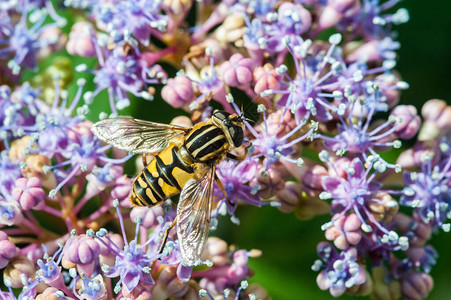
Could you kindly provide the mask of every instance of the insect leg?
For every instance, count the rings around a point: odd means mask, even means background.
[[[230,201],[227,193],[223,185],[222,186],[222,182],[215,176],[215,180],[219,187],[222,191],[224,194],[226,201],[231,205],[233,205]]]
[[[242,161],[246,158],[244,157],[240,157],[231,153],[227,152],[226,155],[226,157],[234,160]]]
[[[175,218],[172,224],[166,229],[164,234],[162,243],[159,250],[159,253],[160,255],[163,251],[167,241],[169,234],[170,230],[175,226],[176,222],[177,219]]]

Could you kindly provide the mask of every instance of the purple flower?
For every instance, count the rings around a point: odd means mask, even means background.
[[[57,16],[51,5],[50,1],[46,1],[46,10],[42,10],[34,14],[34,21],[30,27],[28,27],[28,18],[30,13],[35,9],[34,5],[26,1],[20,8],[21,17],[16,24],[3,10],[2,19],[0,23],[1,32],[0,39],[0,44],[4,46],[0,50],[0,58],[5,59],[10,59],[8,65],[14,74],[18,74],[22,68],[36,69],[37,60],[36,55],[41,48],[48,46],[49,40],[40,39],[40,35],[47,29],[57,26],[64,26],[65,20]],[[44,24],[47,16],[51,17],[55,23],[50,23]]]
[[[338,297],[344,293],[348,288],[365,283],[367,279],[364,269],[357,263],[357,249],[353,247],[348,248],[346,251],[339,253],[327,242],[321,242],[316,249],[321,259],[316,261],[312,268],[315,272],[323,269],[317,277],[317,283],[321,290],[329,290],[332,296]]]
[[[121,45],[125,42],[132,44],[136,44],[135,39],[146,46],[149,45],[151,34],[157,32],[166,30],[168,17],[161,13],[162,0],[128,0],[116,2],[112,6],[110,1],[102,0],[93,7],[93,13],[99,27],[103,29],[110,34],[112,41]]]
[[[99,274],[91,279],[84,274],[80,275],[82,287],[78,290],[79,295],[75,294],[76,297],[80,299],[107,300],[107,291],[105,285],[104,280],[101,274]]]
[[[138,218],[136,227],[135,236],[131,242],[127,242],[122,215],[118,207],[118,202],[116,199],[114,202],[123,233],[125,245],[123,249],[119,249],[112,240],[110,240],[105,229],[100,230],[96,234],[90,233],[91,236],[95,236],[97,241],[105,245],[111,251],[116,254],[116,259],[115,264],[111,267],[103,265],[102,269],[108,277],[121,277],[115,287],[115,291],[119,292],[122,285],[131,291],[141,282],[147,284],[153,285],[154,281],[150,273],[152,262],[160,257],[157,253],[151,256],[142,249],[153,240],[148,240],[145,244],[141,245],[138,242],[138,238],[139,228],[142,221]],[[109,244],[102,240],[104,236],[109,242]]]
[[[256,156],[261,156],[266,160],[265,167],[267,169],[271,165],[280,160],[282,160],[302,166],[303,162],[302,158],[293,159],[291,156],[295,151],[293,146],[308,138],[313,138],[315,129],[317,129],[318,123],[312,121],[309,130],[301,136],[297,136],[297,135],[304,126],[307,127],[304,122],[297,123],[295,127],[291,128],[284,123],[284,118],[280,118],[280,121],[274,124],[267,122],[266,111],[264,105],[260,104],[258,107],[258,111],[263,113],[263,123],[264,127],[257,132],[253,127],[247,126],[254,138],[251,153],[255,150]],[[286,113],[285,109],[282,115]],[[287,133],[283,132],[287,129]],[[291,137],[296,136],[295,138]]]
[[[264,29],[268,36],[266,41],[267,47],[267,51],[276,53],[285,50],[285,46],[283,43],[283,39],[289,39],[295,47],[296,46],[302,44],[303,40],[300,36],[309,29],[312,22],[311,13],[302,6],[303,5],[286,2],[279,6],[276,20]]]
[[[278,74],[283,74],[287,81],[282,82],[280,89],[264,91],[261,95],[282,94],[282,96],[278,103],[279,106],[292,111],[295,115],[297,121],[307,120],[312,116],[318,120],[325,121],[331,120],[332,116],[328,110],[333,112],[337,110],[331,105],[327,99],[333,99],[335,94],[327,93],[323,90],[327,87],[330,90],[330,83],[335,81],[341,69],[341,64],[335,61],[333,51],[341,40],[341,34],[334,34],[329,39],[331,44],[325,56],[318,55],[317,57],[307,57],[307,53],[312,44],[312,40],[306,40],[299,44],[294,44],[290,39],[286,39],[286,46],[295,61],[296,74],[293,78],[287,73],[288,69],[286,65],[280,65],[276,70]],[[329,63],[334,61],[329,72],[322,72]]]
[[[12,193],[16,180],[21,177],[21,170],[19,164],[12,161],[9,157],[7,151],[2,151],[0,154],[0,194],[8,200],[13,200]]]
[[[401,204],[415,208],[415,210],[419,215],[423,222],[431,224],[435,228],[439,227],[446,231],[450,231],[450,224],[445,222],[451,218],[451,196],[450,192],[451,176],[451,157],[448,143],[442,142],[442,149],[445,150],[440,160],[437,164],[432,164],[432,152],[427,155],[423,156],[423,162],[421,168],[421,172],[404,172],[404,179],[405,187],[400,200]]]
[[[332,168],[336,173],[336,177],[326,176],[322,177],[322,185],[325,191],[320,194],[320,199],[332,199],[332,213],[338,213],[331,222],[325,224],[322,228],[325,230],[333,226],[334,222],[348,213],[355,213],[362,223],[361,227],[364,232],[374,232],[376,237],[380,237],[375,242],[389,245],[397,249],[406,249],[408,245],[407,237],[400,237],[393,231],[388,230],[381,221],[384,217],[379,217],[377,213],[381,210],[383,216],[393,214],[397,209],[398,203],[389,197],[386,199],[383,198],[384,192],[393,192],[381,189],[382,184],[374,180],[377,172],[369,175],[372,166],[372,162],[366,162],[369,166],[366,171],[360,159],[355,158],[345,170],[346,174],[346,178],[340,177],[333,163]],[[321,157],[328,155],[323,152]]]
[[[59,265],[63,257],[68,250],[71,245],[72,240],[74,235],[75,235],[75,231],[71,232],[71,236],[64,246],[60,245],[59,249],[50,257],[47,252],[47,248],[43,245],[45,253],[42,261],[40,258],[37,262],[39,268],[36,272],[36,281],[42,281],[49,285],[62,290],[67,293],[68,291],[70,294],[70,291],[65,285],[63,276],[61,271],[62,269]]]
[[[86,71],[94,75],[94,82],[97,88],[92,92],[86,92],[83,97],[86,103],[90,104],[98,93],[106,89],[108,91],[109,101],[113,114],[117,114],[117,109],[122,109],[129,106],[130,102],[128,98],[128,92],[138,97],[141,97],[148,100],[152,100],[152,96],[147,91],[142,91],[143,87],[142,74],[143,76],[143,64],[139,59],[136,54],[127,54],[119,48],[109,50],[105,47],[99,45],[105,42],[100,39],[95,41],[95,45],[100,67],[98,70],[88,70],[86,65],[82,64],[76,67],[76,71]]]
[[[227,194],[227,199],[224,199],[223,191],[217,190],[215,193],[219,195],[220,199],[226,203],[229,213],[234,217],[234,212],[237,207],[239,202],[242,201],[248,204],[259,206],[263,205],[262,201],[255,190],[246,184],[255,177],[258,167],[258,160],[247,159],[237,164],[233,161],[222,161],[217,167],[217,175],[224,187]]]
[[[397,140],[393,141],[389,140],[392,134],[396,133],[398,121],[394,115],[387,121],[373,128],[370,125],[378,103],[374,103],[368,107],[364,106],[360,107],[360,115],[357,121],[353,121],[353,112],[355,108],[355,103],[351,103],[350,112],[346,119],[339,112],[338,117],[341,123],[337,125],[338,133],[336,136],[329,136],[318,134],[317,137],[323,139],[325,146],[340,155],[347,153],[352,157],[356,156],[366,160],[370,154],[377,159],[374,166],[381,174],[386,167],[399,169],[399,166],[389,163],[382,159],[375,150],[382,147],[391,147],[398,148],[401,146],[401,142]],[[366,115],[366,109],[370,110]]]

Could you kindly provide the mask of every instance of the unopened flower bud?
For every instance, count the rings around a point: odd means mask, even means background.
[[[163,0],[162,6],[165,11],[174,18],[176,16],[185,14],[190,8],[192,4],[192,1],[188,0]]]
[[[51,53],[59,51],[63,49],[65,44],[67,40],[67,36],[62,32],[60,28],[56,27],[49,27],[42,31],[40,36],[40,40],[45,47],[40,48],[38,54],[37,54],[39,59],[43,59],[49,56]]]
[[[255,83],[254,90],[256,94],[260,94],[265,91],[268,90],[278,89],[280,84],[279,80],[282,78],[278,75],[273,66],[267,63],[262,67],[258,67],[254,69],[253,74],[253,79]]]
[[[271,198],[274,196],[285,187],[285,182],[282,180],[280,172],[278,169],[270,166],[263,176],[262,172],[258,172],[258,176],[252,179],[250,184],[252,187],[257,185],[260,187],[258,191],[259,194],[262,198],[267,199]]]
[[[374,217],[378,221],[390,221],[393,215],[397,212],[399,207],[396,201],[387,193],[379,193],[374,196],[374,201],[370,202],[368,207]]]
[[[316,165],[312,167],[308,169],[308,170],[305,174],[302,180],[302,185],[303,189],[308,195],[312,197],[316,197],[323,191],[322,184],[322,177],[324,176],[328,176],[329,174],[326,169],[322,166],[318,165]]]
[[[420,131],[418,138],[421,141],[431,140],[436,138],[447,134],[451,129],[451,106],[447,106],[446,101],[435,99],[433,99],[426,102],[423,106],[421,112],[424,119],[425,120],[423,126]]]
[[[277,193],[276,197],[276,201],[281,202],[281,206],[277,208],[282,212],[287,213],[292,212],[301,200],[301,188],[300,184],[292,181],[290,181],[285,184],[285,188]]]
[[[84,234],[83,234],[73,239],[71,245],[67,250],[65,254],[69,260],[73,263],[77,264],[78,270],[79,272],[83,272],[89,277],[92,275],[95,261],[99,257],[101,249],[99,243],[93,239]]]
[[[57,186],[57,182],[54,174],[50,171],[46,171],[46,167],[52,164],[51,163],[50,159],[46,156],[38,154],[32,154],[34,155],[29,155],[25,157],[25,165],[26,167],[21,170],[23,176],[27,178],[38,177],[40,180],[42,187],[48,189],[53,189]]]
[[[439,145],[437,144],[435,140],[429,140],[422,142],[418,142],[410,149],[406,150],[400,154],[397,160],[397,164],[399,164],[403,169],[418,166],[422,164],[422,159],[429,153],[438,153],[439,149]],[[434,165],[438,162],[439,156],[435,155],[432,159],[432,165]]]
[[[157,220],[159,216],[163,216],[164,214],[162,206],[161,205],[150,209],[146,207],[133,207],[133,208],[130,214],[130,219],[135,220],[138,216],[142,219],[141,227],[142,226],[147,229],[149,229],[157,225],[158,225],[158,220]]]
[[[166,286],[166,290],[169,295],[173,297],[181,297],[187,292],[189,288],[189,283],[183,281],[177,277],[177,268],[172,266],[166,266],[160,273],[158,279],[160,283]]]
[[[227,264],[228,258],[227,252],[228,250],[228,246],[226,242],[216,237],[209,237],[206,244],[205,248],[202,254],[201,259],[202,261],[211,260],[215,266],[223,266]]]
[[[339,23],[342,19],[346,17],[350,17],[358,12],[360,5],[360,1],[354,0],[332,0],[327,2],[327,4],[322,11],[318,21],[319,28],[322,30],[332,27]]]
[[[417,133],[419,129],[421,124],[421,120],[417,113],[417,111],[415,107],[411,105],[399,105],[393,109],[391,115],[401,119],[402,121],[396,125],[396,132],[400,138],[405,139],[409,139],[413,137]]]
[[[131,192],[130,188],[131,184],[132,184],[131,179],[127,178],[127,176],[123,176],[118,178],[115,182],[113,189],[111,191],[111,198],[114,199],[118,199],[122,206],[126,205],[130,205],[128,199],[129,201],[130,192]]]
[[[34,209],[39,210],[44,204],[45,193],[41,186],[41,183],[38,177],[32,177],[28,179],[26,178],[20,178],[16,180],[15,186],[12,192],[14,199],[20,203],[21,207],[25,210]]]
[[[62,291],[54,287],[47,287],[41,294],[37,295],[35,299],[38,300],[60,300],[62,299],[73,300],[76,298],[69,297],[65,295],[64,294]]]
[[[343,250],[349,247],[349,245],[356,245],[361,240],[362,236],[362,232],[360,226],[363,224],[356,214],[351,214],[347,216],[342,216],[333,222],[333,226],[325,231],[326,240],[327,239],[334,242],[335,246],[339,249]],[[336,215],[332,218],[334,219],[339,215]]]
[[[431,276],[425,273],[416,272],[411,270],[401,281],[401,285],[402,295],[404,299],[409,300],[418,300],[427,298],[429,294],[433,287],[433,280]]]
[[[34,278],[36,271],[34,264],[31,260],[24,256],[15,256],[11,261],[5,269],[3,275],[4,279],[8,279],[11,283],[11,288],[19,288],[24,286],[21,280],[22,273],[26,278]]]
[[[102,240],[104,240],[106,244],[107,244],[111,247],[108,247],[102,243],[97,241],[100,247],[100,255],[99,260],[101,265],[104,265],[113,266],[115,262],[116,256],[116,254],[111,251],[111,249],[115,249],[116,246],[121,249],[124,247],[124,243],[122,237],[118,234],[108,234],[109,239],[105,238],[107,237],[102,237]],[[112,245],[111,240],[115,245],[117,246]]]
[[[372,269],[373,287],[371,294],[371,298],[377,300],[395,300],[400,298],[401,294],[401,286],[399,280],[391,280],[387,283],[386,277],[387,271],[384,266],[380,266]]]
[[[252,79],[252,72],[253,60],[249,58],[244,58],[241,54],[237,53],[232,55],[229,60],[223,63],[220,68],[223,78],[224,82],[228,85],[232,87],[240,86],[244,86],[250,83]]]
[[[96,54],[95,48],[92,36],[92,32],[96,31],[90,23],[86,22],[76,22],[73,26],[69,35],[69,39],[67,43],[66,48],[69,54],[74,55],[78,55],[84,57],[88,57],[95,56]]]
[[[214,33],[217,40],[223,43],[231,43],[236,42],[243,37],[243,29],[245,26],[245,19],[241,13],[232,13],[227,16],[221,26],[216,29]]]
[[[191,81],[187,77],[183,76],[175,76],[177,77],[168,79],[167,84],[163,88],[161,92],[162,98],[173,107],[178,108],[187,107],[191,102],[194,98],[194,94],[193,87]]]
[[[242,280],[244,279],[247,274],[248,270],[248,255],[246,250],[237,250],[233,255],[233,263],[227,271],[227,276],[230,281],[232,284],[236,284]]]

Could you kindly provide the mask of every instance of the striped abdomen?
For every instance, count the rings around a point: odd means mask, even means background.
[[[224,153],[229,150],[230,145],[227,140],[222,129],[211,123],[200,123],[195,125],[185,138],[184,146],[192,157],[194,162],[200,162],[207,163],[221,158]]]
[[[173,145],[170,146],[157,155],[144,169],[137,177],[134,182],[130,200],[133,205],[140,206],[154,206],[162,201],[179,193],[188,180],[194,176],[194,172],[193,169],[182,161],[179,155],[179,149]]]

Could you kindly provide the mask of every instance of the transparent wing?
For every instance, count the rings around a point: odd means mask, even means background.
[[[102,140],[120,149],[126,150],[133,153],[157,153],[168,147],[169,141],[185,134],[186,128],[180,126],[164,124],[135,119],[130,117],[115,117],[117,118],[106,119],[98,122],[91,127],[92,132]]]
[[[205,246],[208,235],[210,224],[211,200],[213,193],[215,173],[215,167],[213,167],[199,180],[192,178],[186,183],[181,193],[177,211],[177,234],[179,239],[182,257],[182,264],[190,266],[195,264],[199,259]]]

